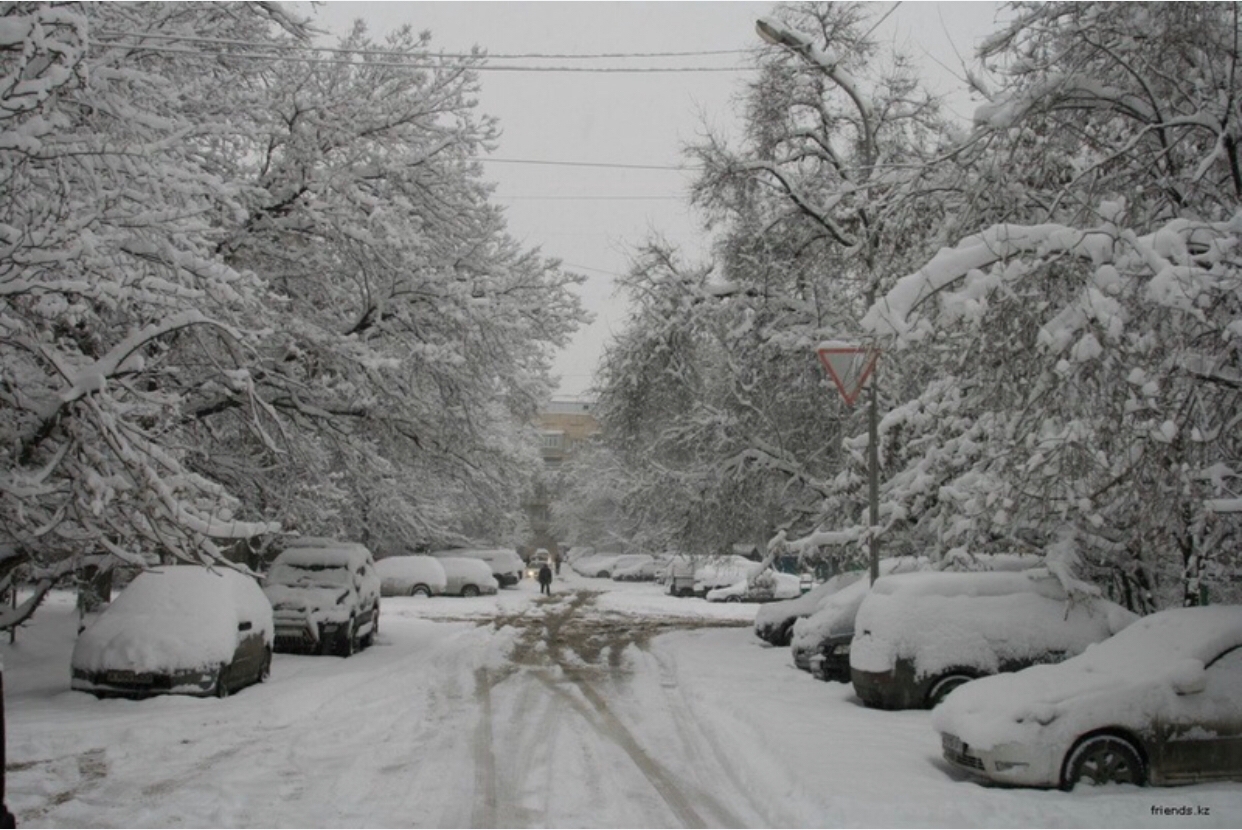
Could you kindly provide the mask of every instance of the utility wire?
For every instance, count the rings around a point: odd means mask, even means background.
[[[702,169],[701,167],[693,166],[651,165],[619,163],[597,163],[591,162],[515,159],[488,157],[480,157],[479,161],[495,163],[535,165],[579,167],[617,169],[663,170],[676,171],[690,171]]]
[[[355,62],[339,59],[232,52],[210,52],[172,47],[96,42],[92,45],[139,49],[143,51],[219,59],[227,58],[332,65],[350,68],[363,68],[378,67],[422,70],[427,69],[454,69],[476,71],[543,72],[636,74],[667,73],[702,73],[751,71],[753,67],[746,66],[724,67],[585,67],[559,66],[527,66],[451,63],[427,63],[428,57],[417,57],[416,61],[398,62],[375,61]]]
[[[379,49],[375,50],[336,48],[284,43],[271,43],[159,33],[128,32],[108,30],[100,30],[93,33],[94,37],[115,38],[121,37],[194,43],[239,46],[255,48],[292,51],[312,51],[339,54],[389,57],[402,56],[399,51]],[[459,53],[427,53],[423,58],[435,57],[471,60],[477,59],[618,59],[664,57],[689,57],[737,54],[751,54],[754,50],[748,49],[724,50],[579,54],[533,53],[493,54]]]

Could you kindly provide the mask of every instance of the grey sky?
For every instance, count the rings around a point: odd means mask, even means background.
[[[654,232],[679,245],[693,261],[706,257],[706,239],[684,198],[693,174],[686,171],[515,164],[497,161],[486,164],[487,177],[498,185],[495,199],[506,208],[512,235],[588,277],[580,293],[596,318],[556,360],[562,394],[584,393],[611,331],[620,329],[625,306],[614,290],[615,275],[626,272],[629,252]],[[504,132],[495,159],[665,166],[683,165],[682,148],[710,128],[729,133],[739,124],[731,105],[748,71],[621,74],[484,71],[480,110],[499,118]],[[407,23],[433,34],[433,47],[451,53],[479,45],[493,55],[541,53],[576,54],[749,50],[761,46],[753,22],[773,9],[773,2],[326,2],[311,12],[323,28],[343,33],[354,19],[362,18],[376,37]],[[924,64],[932,88],[948,95],[963,85],[953,78],[981,38],[995,29],[996,3],[901,3],[876,31]],[[750,66],[749,54],[728,54],[699,57],[596,60],[492,60],[494,64],[546,66]],[[950,107],[965,119],[970,116],[971,102],[960,92],[949,99]],[[880,15],[894,4],[876,3]]]

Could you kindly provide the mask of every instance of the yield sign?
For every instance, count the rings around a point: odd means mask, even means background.
[[[858,397],[875,368],[880,352],[876,346],[866,346],[840,341],[825,341],[817,347],[817,354],[835,383],[847,405],[852,405]]]

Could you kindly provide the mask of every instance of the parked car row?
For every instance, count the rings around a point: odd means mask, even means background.
[[[1175,609],[1141,618],[1079,584],[1072,592],[1048,569],[1030,557],[979,558],[976,563],[988,571],[937,571],[924,559],[893,559],[882,563],[882,577],[872,586],[864,574],[839,576],[800,598],[767,606],[756,616],[755,634],[774,644],[790,643],[796,665],[826,680],[849,682],[864,705],[885,709],[934,708],[932,724],[941,734],[944,760],[972,776],[1003,784],[1071,788],[1079,783],[1168,784],[1212,780],[1242,780],[1242,606]]]
[[[496,594],[499,584],[516,584],[524,566],[515,552],[501,549],[442,550],[431,556],[396,556],[376,561],[365,545],[318,537],[296,537],[273,559],[261,581],[228,567],[188,565],[157,566],[138,575],[79,636],[71,660],[71,688],[101,696],[145,697],[162,694],[227,695],[269,676],[273,651],[348,656],[372,644],[380,628],[380,595]]]

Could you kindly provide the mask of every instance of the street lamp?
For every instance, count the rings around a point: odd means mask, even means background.
[[[867,98],[849,76],[841,71],[839,57],[816,48],[810,38],[772,18],[764,18],[756,20],[756,31],[764,41],[789,50],[825,74],[849,96],[857,108],[862,131],[861,147],[865,170],[869,172],[876,157],[875,114]],[[879,354],[879,349],[831,341],[820,345],[816,352],[837,385],[848,406],[852,404],[875,369]],[[869,554],[871,583],[879,578],[878,439],[878,409],[876,384],[873,379],[870,390],[868,413]],[[873,275],[867,290],[866,302],[868,307],[874,304],[877,285]]]

